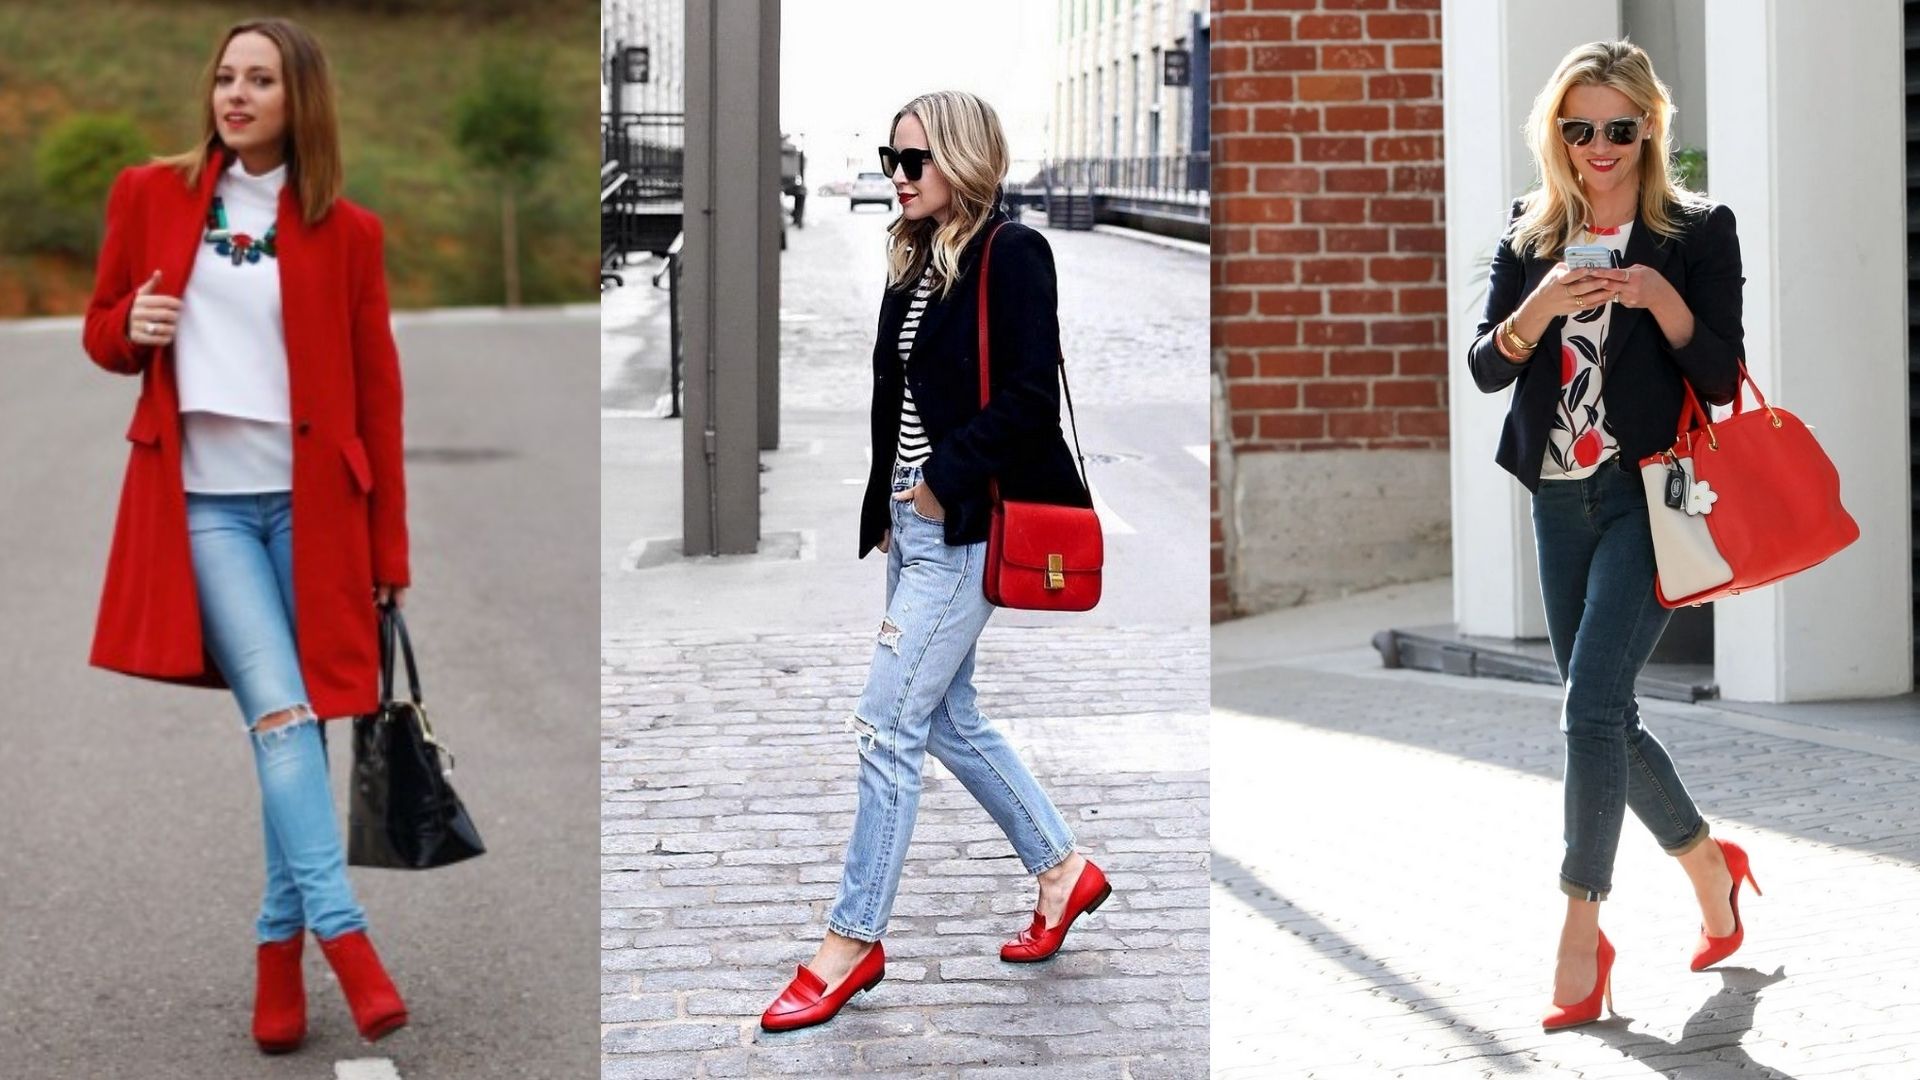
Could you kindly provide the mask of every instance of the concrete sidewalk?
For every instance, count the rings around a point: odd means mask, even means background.
[[[1449,583],[1441,580],[1220,625],[1213,633],[1212,907],[1214,1000],[1238,1005],[1216,1011],[1211,1043],[1214,1075],[1232,1077],[1815,1077],[1912,1078],[1911,1049],[1920,1038],[1920,947],[1911,933],[1920,913],[1920,761],[1913,739],[1920,711],[1903,704],[1770,706],[1643,704],[1646,722],[1669,747],[1715,832],[1747,846],[1766,895],[1742,894],[1749,941],[1727,965],[1696,975],[1685,964],[1698,922],[1686,881],[1630,817],[1604,919],[1618,951],[1614,994],[1625,1015],[1567,1033],[1541,1034],[1562,899],[1554,882],[1559,859],[1561,742],[1556,688],[1383,669],[1367,638],[1387,626],[1448,621]]]

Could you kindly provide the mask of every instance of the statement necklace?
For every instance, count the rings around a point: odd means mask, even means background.
[[[229,229],[222,198],[215,196],[210,207],[204,241],[214,246],[217,254],[230,258],[234,266],[260,262],[262,255],[277,258],[276,236],[277,224],[269,227],[265,235],[257,240],[245,233],[234,233]]]

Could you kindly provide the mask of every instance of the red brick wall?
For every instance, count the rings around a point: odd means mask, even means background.
[[[1227,432],[1215,431],[1216,478],[1221,454],[1379,448],[1444,449],[1447,443],[1440,0],[1212,0],[1212,340],[1214,369],[1224,383]],[[1214,490],[1213,618],[1232,614],[1218,484]]]

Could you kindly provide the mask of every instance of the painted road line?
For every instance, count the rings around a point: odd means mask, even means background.
[[[391,1059],[354,1059],[335,1062],[334,1071],[335,1080],[402,1080],[401,1076]]]
[[[1117,514],[1106,501],[1097,487],[1092,487],[1091,491],[1095,510],[1099,518],[1103,535],[1127,535],[1136,534],[1137,530]]]

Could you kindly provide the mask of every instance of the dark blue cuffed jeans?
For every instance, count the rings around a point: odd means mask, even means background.
[[[1626,808],[1630,808],[1669,854],[1682,855],[1707,838],[1708,830],[1660,741],[1640,723],[1634,683],[1671,617],[1655,596],[1655,562],[1641,477],[1610,461],[1584,480],[1543,480],[1532,504],[1541,585],[1551,644],[1564,689],[1561,729],[1566,740],[1562,890],[1578,900],[1606,900]]]

